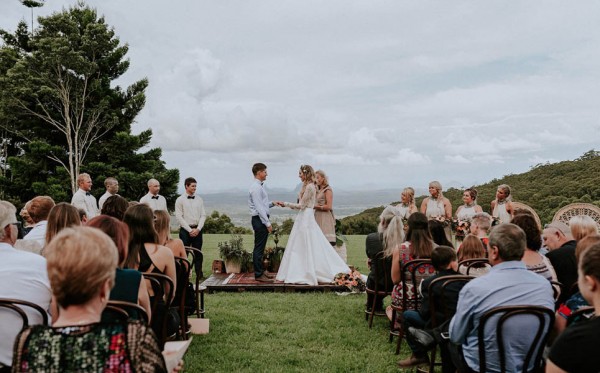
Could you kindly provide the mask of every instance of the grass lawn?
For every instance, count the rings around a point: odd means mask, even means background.
[[[386,318],[375,318],[373,329],[369,329],[364,317],[365,294],[340,296],[333,293],[294,293],[223,292],[206,295],[206,317],[210,319],[210,334],[196,336],[185,357],[185,370],[191,372],[397,372],[398,356],[394,355],[395,343],[388,343],[388,323]],[[349,236],[347,245],[348,251],[348,263],[366,272],[366,256],[364,252],[365,236]],[[212,260],[218,258],[217,243],[229,239],[230,235],[205,235],[203,249],[205,257],[204,272],[210,273]],[[247,251],[252,251],[253,235],[244,236],[244,245]],[[409,355],[404,341],[401,357]],[[282,237],[280,244],[285,244],[287,237]],[[272,238],[266,246],[273,246]]]

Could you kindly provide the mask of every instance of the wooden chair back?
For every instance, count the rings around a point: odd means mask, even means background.
[[[192,268],[196,269],[193,271],[196,273],[195,280],[194,288],[196,293],[196,316],[200,317],[204,315],[204,309],[201,310],[200,303],[199,304],[200,295],[199,293],[201,288],[200,284],[201,280],[199,276],[197,275],[201,269],[195,268],[197,263],[203,260],[197,261],[196,258],[203,258],[203,253],[198,249],[190,246],[186,246],[185,249],[188,256],[191,256],[191,260]]]
[[[415,259],[405,263],[401,269],[402,295],[403,293],[402,302],[402,306],[403,310],[412,309],[418,310],[419,308],[420,297],[418,295],[418,288],[421,282],[426,278],[435,274],[435,270],[431,263],[431,259]],[[414,305],[410,302],[414,302]]]
[[[373,318],[375,314],[376,297],[385,297],[391,294],[391,289],[393,283],[391,277],[391,264],[390,257],[386,257],[384,252],[382,251],[375,255],[371,263],[371,268],[373,269],[374,281],[374,287],[370,289],[367,285],[366,292],[372,295],[372,302],[370,310],[366,310],[365,316],[369,318],[369,328],[372,327]],[[383,279],[384,284],[383,289],[380,289],[380,279]]]
[[[429,301],[429,306],[431,317],[431,328],[439,327],[440,325],[451,318],[455,314],[456,309],[451,310],[448,304],[448,286],[452,284],[463,283],[463,286],[476,277],[471,276],[462,275],[451,275],[447,276],[439,277],[430,282],[427,290]],[[431,352],[430,363],[430,372],[434,372],[435,360],[436,356],[437,346],[435,346]],[[437,315],[438,311],[435,303],[441,305],[444,316],[443,319],[438,319]],[[441,285],[439,302],[436,302],[436,296],[434,293],[434,288]]]
[[[458,263],[458,269],[460,273],[460,267],[466,267],[466,275],[470,275],[470,272],[472,268],[479,268],[483,266],[486,266],[491,267],[487,258],[473,258],[471,259],[467,259],[463,260]]]
[[[145,309],[139,305],[140,304],[125,301],[113,300],[109,300],[106,309],[111,311],[113,315],[121,319],[124,317],[124,320],[140,320],[147,324],[149,323],[149,318],[147,313]]]
[[[168,337],[167,333],[167,324],[169,316],[169,310],[172,304],[174,289],[174,284],[171,278],[167,275],[155,273],[143,273],[144,278],[149,281],[153,290],[154,294],[151,298],[151,312],[152,316],[151,325],[157,336],[159,343],[159,345],[162,349]]]
[[[570,314],[567,319],[567,326],[568,326],[580,320],[581,319],[588,319],[592,317],[594,315],[595,309],[593,306],[586,306],[578,309]]]
[[[42,319],[42,325],[49,325],[49,317],[46,311],[40,306],[34,303],[27,301],[18,299],[8,298],[0,298],[0,307],[12,310],[19,315],[20,315],[23,321],[23,329],[29,326],[29,318],[23,307],[31,309],[40,315]]]
[[[187,334],[187,327],[188,323],[187,321],[186,298],[186,291],[188,286],[190,273],[191,271],[192,265],[187,258],[179,257],[175,257],[177,280],[177,285],[174,300],[172,307],[177,309],[180,316],[180,332],[178,336],[182,339],[185,339]]]
[[[537,327],[532,339],[529,342],[523,363],[522,373],[539,371],[542,361],[542,354],[549,332],[552,328],[555,316],[554,311],[545,307],[528,305],[517,305],[513,306],[501,306],[493,308],[482,315],[479,321],[478,335],[480,372],[486,372],[486,360],[488,355],[485,346],[486,333],[494,333],[498,349],[497,354],[497,358],[500,363],[500,372],[507,372],[506,361],[506,354],[507,346],[522,346],[524,341],[520,340],[511,341],[510,339],[515,337],[509,334],[510,330],[505,332],[505,326],[511,326],[516,327],[513,318],[518,317],[533,316],[533,320],[537,323]],[[491,329],[486,327],[491,321],[495,321],[495,325]],[[528,368],[533,360],[532,370]]]

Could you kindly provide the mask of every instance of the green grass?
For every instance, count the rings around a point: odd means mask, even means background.
[[[398,356],[394,355],[395,343],[388,343],[388,323],[386,318],[375,318],[373,328],[369,329],[364,317],[365,294],[340,296],[334,293],[296,293],[223,292],[205,295],[207,316],[210,320],[210,334],[196,336],[185,357],[185,370],[191,372],[397,372]],[[366,256],[364,250],[365,236],[349,236],[347,245],[348,253],[348,263],[360,268],[361,272],[366,273]],[[204,272],[210,273],[212,260],[218,258],[217,243],[229,239],[230,235],[205,235],[203,251],[205,255]],[[253,244],[253,235],[243,236],[246,250],[251,251]],[[402,359],[408,355],[407,348],[403,342]],[[287,242],[287,237],[283,237],[280,244]],[[267,246],[274,245],[271,238]]]

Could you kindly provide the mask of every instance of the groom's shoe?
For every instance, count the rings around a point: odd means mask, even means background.
[[[267,271],[263,272],[263,275],[267,275],[265,276],[270,279],[275,279],[276,277],[276,273],[266,272]]]
[[[260,276],[255,278],[255,281],[262,282],[274,282],[274,280],[270,278],[264,273]]]

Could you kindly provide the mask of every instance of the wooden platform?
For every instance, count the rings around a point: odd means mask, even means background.
[[[334,285],[329,283],[325,283],[314,286],[313,285],[293,284],[287,284],[277,281],[271,283],[259,282],[254,279],[254,273],[248,273],[232,274],[214,273],[200,285],[206,286],[208,292],[211,293],[217,291],[234,291],[238,292],[249,291],[278,292],[309,292],[313,291],[328,292],[332,291],[341,292],[345,292],[349,290],[344,286]]]

